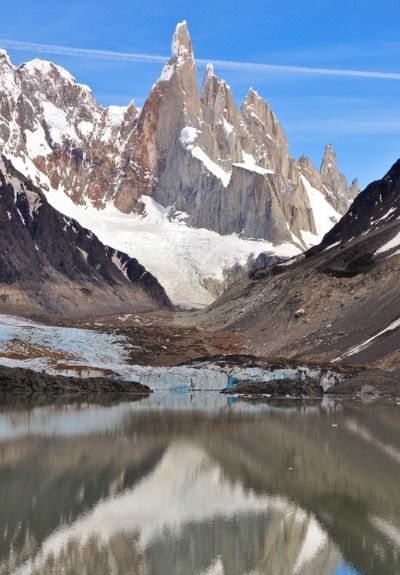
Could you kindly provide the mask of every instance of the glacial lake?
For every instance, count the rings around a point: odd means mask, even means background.
[[[28,402],[8,397],[0,400],[0,575],[395,575],[400,573],[400,400],[374,402],[328,399],[263,401],[224,396],[217,393],[158,393],[147,397],[119,396],[97,396],[71,400],[40,398]]]

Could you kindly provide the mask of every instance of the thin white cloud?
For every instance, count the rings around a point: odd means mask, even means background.
[[[19,51],[30,52],[34,52],[42,54],[47,54],[100,59],[124,61],[129,62],[156,63],[164,63],[168,59],[164,56],[151,55],[142,53],[138,54],[134,53],[118,52],[93,49],[75,48],[63,46],[42,44],[2,39],[0,39],[0,45],[7,49],[11,49]]]
[[[358,70],[327,68],[280,65],[237,62],[231,61],[217,61],[213,61],[215,67],[225,70],[254,72],[264,74],[278,73],[279,74],[297,74],[314,75],[331,76],[348,77],[378,79],[393,80],[400,80],[400,73]],[[201,64],[205,64],[206,60],[197,60]]]
[[[247,62],[220,60],[211,60],[217,69],[228,71],[247,72],[261,74],[294,74],[344,77],[363,78],[400,81],[400,73],[394,72],[387,72],[330,68],[297,66],[288,65],[266,64]],[[169,58],[165,56],[140,53],[118,52],[104,50],[77,48],[26,42],[4,39],[0,39],[0,45],[6,48],[21,51],[34,52],[42,54],[47,54],[121,61],[137,63],[153,63],[162,64]],[[205,66],[210,60],[197,59],[198,66]]]

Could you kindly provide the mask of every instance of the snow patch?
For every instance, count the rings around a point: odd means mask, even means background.
[[[267,169],[264,168],[255,164],[239,163],[233,163],[233,166],[255,173],[262,175],[272,174],[276,173],[274,171]]]
[[[44,191],[51,189],[51,185],[48,177],[37,169],[37,168],[30,158],[29,159],[26,155],[17,157],[7,155],[8,158],[19,172],[31,180],[34,184],[38,186]]]
[[[301,239],[307,248],[314,246],[319,244],[321,240],[320,236],[316,235],[309,231],[304,230],[300,230]]]
[[[107,108],[107,115],[108,117],[111,121],[114,126],[119,126],[124,120],[125,115],[127,110],[127,106],[120,106],[112,105]]]
[[[301,178],[304,185],[313,214],[317,232],[317,236],[320,242],[324,236],[333,226],[336,223],[341,219],[341,215],[332,207],[320,191],[312,186],[305,176],[301,175]]]
[[[399,232],[389,241],[378,249],[375,253],[377,255],[398,247],[399,245],[400,247],[400,232]]]
[[[163,68],[162,72],[159,78],[159,81],[163,81],[168,82],[171,78],[173,75],[175,68],[176,67],[172,64],[166,64]]]
[[[0,57],[3,57],[6,61],[9,66],[13,68],[13,66],[10,59],[8,54],[6,50],[0,48]]]
[[[400,328],[400,317],[398,319],[392,322],[384,329],[362,343],[351,348],[346,352],[340,356],[331,361],[332,363],[337,362],[345,358],[359,353],[367,348],[377,339],[381,336],[392,331],[394,331]]]
[[[250,165],[256,165],[256,161],[253,155],[242,151],[242,159],[243,163]]]
[[[65,112],[50,102],[44,101],[42,104],[44,118],[49,128],[52,140],[58,144],[62,143],[63,139],[66,138],[73,140],[77,140],[77,134],[67,119]]]
[[[76,247],[80,254],[86,263],[88,262],[88,252],[82,249],[77,246]]]
[[[44,157],[52,153],[52,151],[47,142],[44,130],[40,125],[35,131],[25,130],[26,144],[26,148],[28,153],[31,158]]]
[[[180,141],[182,145],[186,148],[190,145],[194,143],[197,138],[197,137],[200,132],[198,129],[193,127],[188,126],[184,128],[183,128],[180,135]]]
[[[127,272],[127,263],[123,264],[122,263],[119,257],[115,254],[112,257],[112,261],[117,268],[122,272],[125,277],[129,280],[129,278]]]
[[[224,187],[228,187],[231,177],[231,172],[226,172],[217,164],[198,146],[194,146],[193,148],[187,147],[191,150],[192,156],[201,161],[208,171],[218,178],[223,183]]]
[[[42,201],[37,193],[27,189],[23,191],[26,195],[29,206],[29,213],[32,220],[34,214],[39,210],[42,205]]]
[[[223,123],[223,127],[227,136],[234,132],[234,126],[230,123],[229,123],[224,117],[222,121]]]
[[[339,241],[338,241],[330,245],[322,251],[328,251],[336,247],[341,244],[341,240]]]
[[[84,137],[88,137],[92,134],[94,130],[94,126],[92,122],[88,121],[81,121],[77,126],[77,127],[79,131]]]
[[[272,174],[276,173],[273,170],[267,169],[257,165],[256,160],[253,155],[242,151],[242,163],[234,163],[233,166],[248,170],[262,175]]]
[[[172,55],[178,65],[182,64],[184,58],[190,51],[183,45],[180,42],[179,36],[181,29],[185,29],[187,34],[187,23],[185,20],[177,25],[172,41],[171,48]]]

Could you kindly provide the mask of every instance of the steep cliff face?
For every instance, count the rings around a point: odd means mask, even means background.
[[[50,206],[41,190],[15,170],[9,161],[0,158],[0,309],[9,313],[18,311],[27,313],[40,312],[79,314],[93,312],[140,310],[169,305],[169,301],[163,289],[155,278],[135,260],[123,253],[103,245],[91,231],[83,228],[75,221],[59,213]]]
[[[189,214],[189,223],[197,227],[206,227],[223,234],[238,233],[248,237],[263,238],[275,244],[293,241],[294,233],[300,246],[305,244],[301,231],[316,235],[315,215],[296,164],[288,154],[288,144],[282,128],[268,105],[254,90],[250,89],[239,111],[229,86],[217,77],[211,65],[206,68],[200,101],[198,99],[193,56],[186,26],[182,25],[178,30],[184,30],[186,41],[179,40],[180,36],[175,35],[175,42],[184,41],[181,59],[172,58],[168,66],[168,75],[164,72],[150,94],[148,101],[152,101],[154,92],[159,93],[160,85],[164,87],[164,98],[168,101],[171,91],[175,93],[177,80],[180,87],[177,92],[183,97],[182,107],[191,113],[181,117],[168,130],[176,135],[171,139],[167,154],[162,157],[161,166],[154,197],[163,204],[174,204],[177,208]],[[168,90],[163,85],[173,83]]]
[[[399,364],[400,296],[399,278],[400,262],[400,159],[393,166],[384,178],[371,184],[357,196],[344,217],[325,236],[321,243],[294,260],[291,264],[277,265],[269,269],[255,271],[251,279],[236,286],[224,294],[204,316],[204,321],[209,324],[237,329],[251,338],[258,352],[263,355],[300,356],[314,359],[374,364],[391,369],[397,369]]]
[[[34,60],[15,69],[4,52],[0,53],[0,139],[3,143],[3,153],[16,159],[18,168],[41,182],[66,193],[79,205],[89,201],[100,209],[110,202],[123,212],[141,211],[141,195],[151,195],[164,206],[172,204],[189,214],[188,224],[198,227],[205,227],[223,234],[236,233],[268,240],[275,244],[295,240],[302,247],[307,243],[301,233],[317,234],[317,214],[310,201],[301,176],[308,174],[288,154],[288,144],[282,128],[268,105],[254,90],[250,89],[239,110],[228,85],[217,77],[211,65],[207,67],[201,92],[198,87],[195,58],[187,26],[185,21],[177,26],[172,43],[172,55],[149,94],[141,111],[132,102],[126,109],[114,106],[104,109],[97,103],[88,87],[78,84],[67,71],[49,62]],[[344,213],[356,189],[349,189],[344,177],[337,171],[334,151],[328,146],[319,176],[313,180],[314,186],[339,213]]]

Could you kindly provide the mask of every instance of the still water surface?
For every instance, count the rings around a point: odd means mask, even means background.
[[[157,394],[134,402],[129,398],[101,397],[72,401],[18,403],[2,401],[0,409],[0,574],[55,575],[393,575],[400,574],[400,406],[396,401],[366,404],[350,401],[313,401],[249,402],[227,398],[215,393]]]

